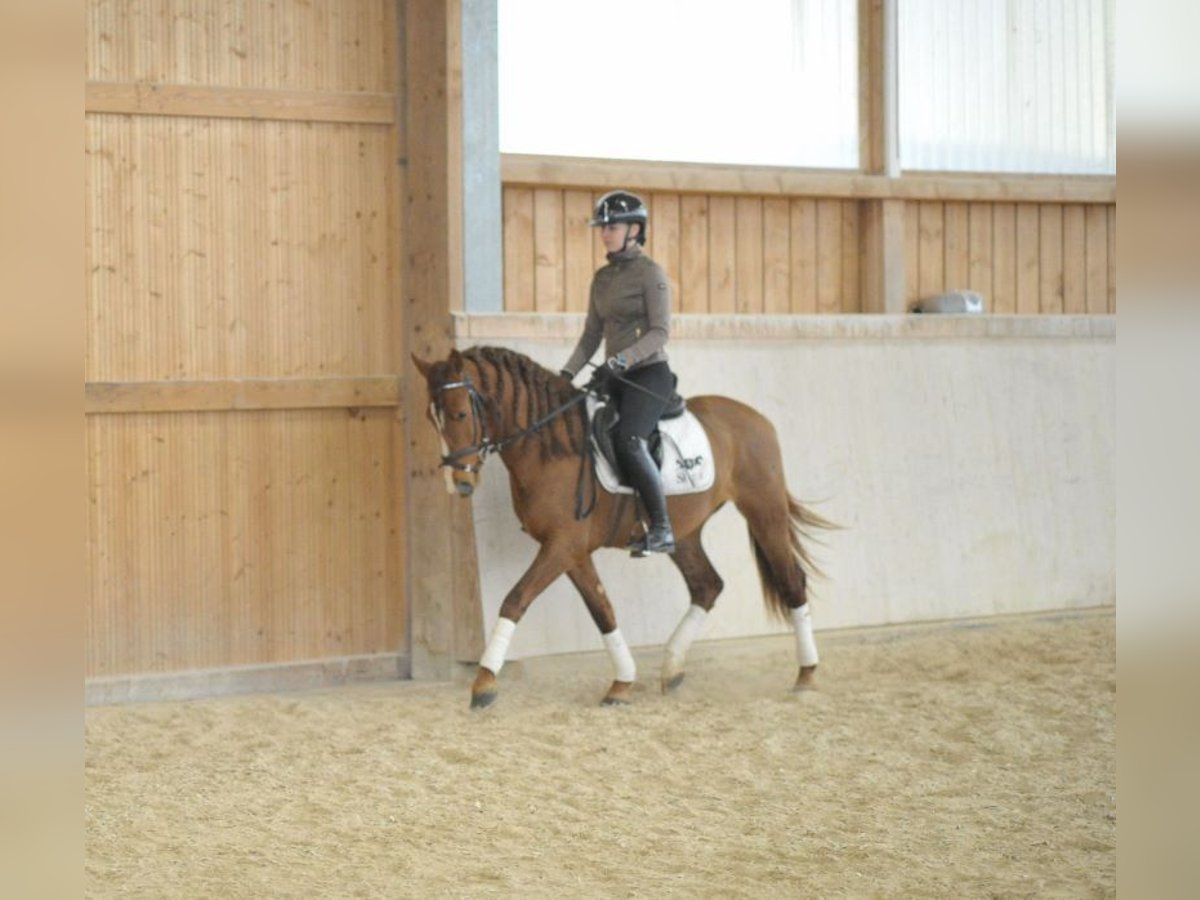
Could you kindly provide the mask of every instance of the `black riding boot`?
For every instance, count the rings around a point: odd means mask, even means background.
[[[634,545],[634,555],[644,555],[648,553],[674,553],[675,542],[669,518],[661,477],[650,453],[646,439],[632,435],[620,449],[620,454],[623,470],[631,485],[640,496],[650,518],[650,525],[644,540]]]

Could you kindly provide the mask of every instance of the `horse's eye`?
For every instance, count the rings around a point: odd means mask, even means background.
[[[465,411],[461,411],[453,415],[453,418],[456,420],[461,421],[465,419],[467,415]]]

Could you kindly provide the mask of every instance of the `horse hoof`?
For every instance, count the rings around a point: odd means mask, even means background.
[[[627,705],[631,702],[632,696],[632,682],[628,682],[614,681],[608,693],[602,700],[602,705],[607,706]]]
[[[489,691],[472,695],[470,709],[483,709],[489,707],[497,698],[497,691]]]
[[[806,666],[801,668],[796,681],[792,689],[795,692],[801,692],[816,689],[815,676],[816,665],[811,666]]]
[[[662,691],[665,695],[675,690],[683,683],[685,676],[685,672],[680,672],[670,677],[664,677],[662,680]]]

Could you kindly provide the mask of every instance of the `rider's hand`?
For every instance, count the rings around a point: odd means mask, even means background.
[[[613,375],[613,370],[606,365],[601,366],[596,366],[586,387],[589,392],[596,393],[607,393],[609,382]]]
[[[618,372],[623,371],[629,366],[624,354],[619,353],[605,361],[607,368],[613,372]]]

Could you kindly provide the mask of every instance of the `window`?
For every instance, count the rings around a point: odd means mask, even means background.
[[[900,162],[902,169],[1064,173],[1115,173],[1115,127],[1113,109],[1113,0],[904,0],[898,4],[899,126]]]
[[[694,162],[846,168],[858,167],[857,4],[854,0],[760,0],[739,4],[709,0],[609,0],[601,4],[543,0],[498,0],[499,42],[500,146],[501,152]]]

